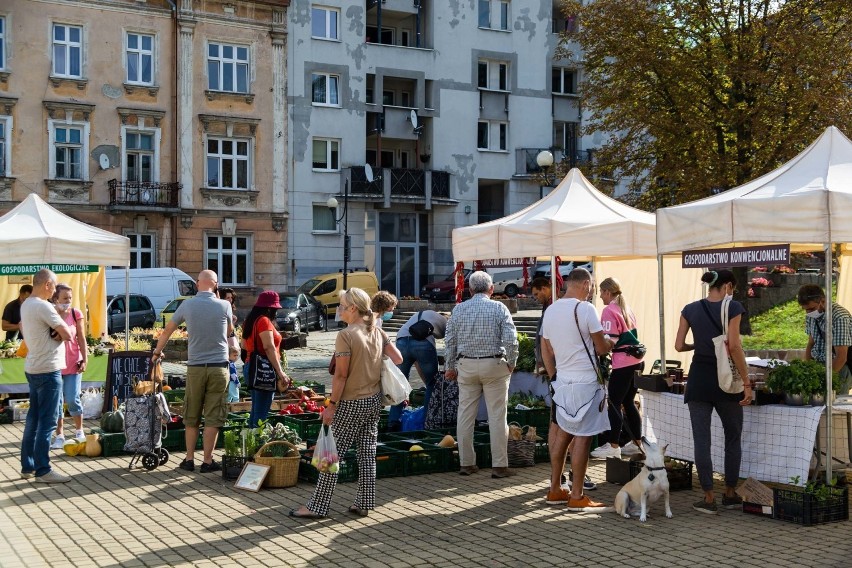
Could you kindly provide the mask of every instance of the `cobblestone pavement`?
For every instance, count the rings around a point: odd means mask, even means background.
[[[378,480],[376,509],[366,519],[345,512],[354,499],[355,483],[338,484],[328,520],[300,520],[287,517],[287,511],[306,502],[314,488],[309,484],[255,493],[237,490],[217,474],[189,473],[176,468],[181,455],[173,456],[167,465],[150,472],[127,469],[129,456],[106,458],[69,457],[56,450],[52,452],[53,467],[74,477],[67,485],[47,486],[19,479],[19,447],[23,423],[0,426],[0,563],[1,567],[78,566],[128,567],[141,566],[439,566],[518,566],[628,566],[847,567],[852,561],[852,526],[847,522],[808,528],[723,509],[717,517],[694,512],[690,504],[701,497],[698,490],[672,492],[673,519],[663,517],[661,502],[652,506],[648,523],[620,518],[615,514],[570,513],[563,507],[547,507],[543,501],[550,469],[544,464],[517,470],[514,477],[492,480],[487,469],[467,478],[448,473]],[[335,333],[311,333],[308,348],[290,356],[294,378],[328,378],[325,370]],[[601,486],[591,496],[611,504],[619,487],[604,483],[604,462],[593,460],[589,475]]]

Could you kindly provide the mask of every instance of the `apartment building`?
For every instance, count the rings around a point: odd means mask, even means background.
[[[246,290],[285,285],[287,264],[287,192],[286,15],[289,0],[226,1],[156,0],[6,0],[0,4],[0,211],[6,212],[33,191],[71,217],[131,238],[131,267],[175,266],[193,274],[208,267],[219,272],[219,284]]]
[[[295,0],[288,14],[290,134],[290,284],[298,284],[317,274],[341,270],[344,252],[343,224],[352,244],[348,265],[376,271],[382,287],[401,296],[418,295],[423,283],[452,271],[451,229],[497,219],[533,203],[545,193],[535,156],[547,148],[557,160],[582,158],[579,140],[580,107],[577,92],[578,72],[574,63],[553,60],[559,31],[575,23],[549,4],[530,0],[485,0],[443,3],[420,0]],[[331,196],[338,202],[335,211],[326,206]]]

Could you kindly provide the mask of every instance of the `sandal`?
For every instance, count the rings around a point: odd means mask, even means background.
[[[325,518],[325,515],[321,515],[317,513],[311,511],[303,512],[297,509],[291,509],[288,514],[289,517],[298,518],[320,519]]]
[[[367,517],[369,513],[369,510],[360,508],[355,505],[353,505],[349,507],[348,512],[364,517]]]

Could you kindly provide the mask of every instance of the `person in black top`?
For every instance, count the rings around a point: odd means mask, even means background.
[[[20,330],[20,323],[21,319],[20,310],[22,304],[31,294],[34,288],[30,285],[26,284],[20,287],[18,298],[8,303],[3,310],[2,319],[2,330],[6,332],[6,340],[13,340],[17,337],[23,340],[23,335]]]
[[[722,499],[722,507],[733,508],[741,505],[742,500],[735,492],[740,470],[742,453],[741,440],[743,425],[743,406],[750,404],[752,396],[750,383],[744,380],[744,393],[732,394],[724,392],[719,385],[716,356],[713,338],[722,334],[722,301],[733,294],[737,282],[731,270],[705,272],[701,280],[709,285],[707,297],[683,307],[674,346],[678,352],[695,351],[689,371],[684,403],[688,404],[693,433],[695,463],[704,497],[692,506],[695,510],[716,515],[717,509],[713,488],[711,449],[711,417],[714,409],[721,420],[725,436],[725,493]],[[727,337],[730,356],[742,378],[749,375],[740,336],[740,321],[745,309],[741,303],[731,300],[729,308]],[[686,334],[692,329],[693,344],[686,343]]]

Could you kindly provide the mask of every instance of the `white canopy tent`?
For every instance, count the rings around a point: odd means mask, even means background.
[[[841,267],[838,300],[841,304],[850,298],[852,257],[848,247],[852,240],[852,142],[835,127],[829,127],[807,148],[787,163],[759,178],[718,195],[693,202],[657,210],[657,247],[660,254],[673,253],[685,250],[723,246],[743,246],[778,243],[790,243],[793,250],[826,250],[826,294],[831,298],[832,250],[835,243],[841,244]],[[827,473],[831,475],[831,419],[827,419]],[[826,327],[827,360],[831,360],[831,326]],[[826,315],[827,321],[831,321],[831,305],[829,301]],[[831,417],[831,398],[828,396],[828,416]],[[827,369],[827,382],[831,390],[831,374]]]
[[[628,302],[636,313],[639,324],[639,337],[648,349],[649,354],[660,353],[660,319],[655,238],[655,215],[632,208],[601,193],[575,167],[548,196],[518,212],[497,220],[473,226],[454,229],[452,234],[454,260],[461,261],[545,256],[549,257],[586,258],[593,260],[597,280],[610,276],[619,278]],[[693,270],[672,271],[672,276],[665,284],[668,292],[665,296],[669,312],[677,310],[700,295],[700,276]],[[672,337],[677,325],[677,319],[664,322]],[[665,263],[679,263],[679,258],[670,258]]]

